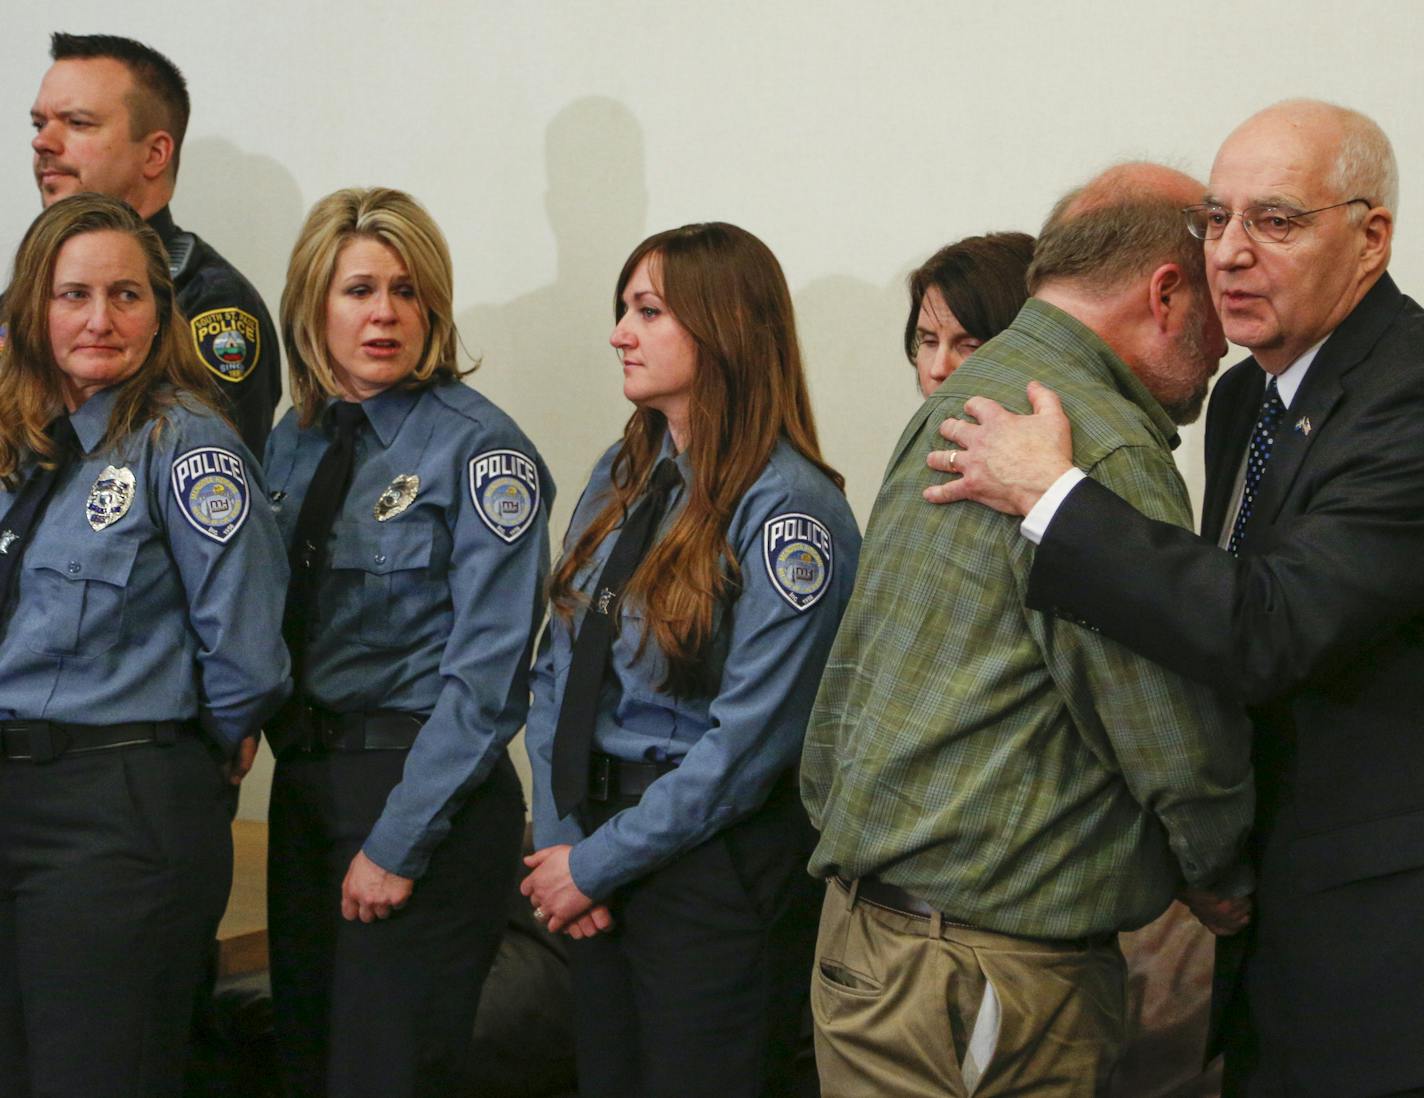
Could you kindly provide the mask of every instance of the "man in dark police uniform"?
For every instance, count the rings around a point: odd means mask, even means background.
[[[281,391],[279,338],[267,310],[252,284],[198,235],[177,228],[168,207],[175,187],[181,147],[190,114],[185,78],[166,57],[141,43],[118,36],[53,34],[51,41],[53,64],[44,77],[31,112],[35,177],[45,206],[74,193],[93,191],[124,199],[154,227],[167,249],[180,307],[190,323],[195,346],[205,364],[218,378],[230,414],[249,448],[260,458]]]

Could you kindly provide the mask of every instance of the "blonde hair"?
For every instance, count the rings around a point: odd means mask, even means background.
[[[46,464],[54,455],[54,445],[44,428],[64,410],[60,373],[49,334],[49,314],[56,263],[63,246],[75,237],[96,232],[118,232],[136,241],[143,252],[148,283],[154,298],[158,329],[144,362],[132,376],[116,384],[117,395],[99,448],[106,450],[173,406],[181,393],[190,394],[220,416],[216,384],[199,358],[186,323],[177,308],[166,252],[158,235],[125,202],[111,197],[88,193],[63,198],[41,213],[27,230],[15,257],[13,279],[5,294],[0,323],[8,327],[8,339],[0,354],[0,481],[13,489],[21,463],[33,454]]]
[[[453,273],[447,241],[426,209],[409,194],[392,188],[345,188],[318,200],[309,213],[291,255],[280,308],[283,343],[287,354],[291,395],[303,426],[313,423],[327,399],[340,395],[326,338],[327,297],[340,253],[351,240],[364,236],[391,247],[409,272],[415,293],[427,316],[428,332],[421,359],[405,384],[416,388],[438,377],[457,379],[479,367],[477,361],[465,372],[457,368],[458,337],[453,314]]]

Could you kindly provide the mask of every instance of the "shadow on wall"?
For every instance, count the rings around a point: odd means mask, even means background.
[[[220,138],[204,138],[185,143],[176,193],[172,204],[176,223],[208,241],[256,286],[276,323],[288,258],[305,213],[301,191],[293,174],[272,157],[247,152]]]
[[[550,464],[558,489],[550,532],[557,548],[579,492],[599,454],[618,438],[631,408],[622,399],[620,370],[608,340],[613,324],[612,300],[617,275],[628,254],[644,236],[647,203],[643,129],[628,108],[611,98],[589,97],[572,102],[551,119],[545,136],[547,186],[545,205],[556,248],[556,280],[504,304],[475,306],[456,318],[465,344],[485,362],[471,382],[502,406],[526,430]]]
[[[303,196],[294,176],[273,157],[248,153],[222,138],[204,138],[185,143],[172,209],[178,225],[201,236],[234,265],[257,288],[276,323],[288,257],[304,216]],[[265,819],[274,762],[264,739],[254,766],[241,788],[238,816],[245,819]],[[285,398],[277,413],[279,419],[286,405]]]
[[[891,451],[914,410],[922,403],[914,375],[901,350],[904,317],[909,304],[904,279],[919,261],[915,261],[883,287],[843,274],[816,279],[794,294],[798,327],[822,451],[828,462],[846,478],[847,496],[864,530]]]

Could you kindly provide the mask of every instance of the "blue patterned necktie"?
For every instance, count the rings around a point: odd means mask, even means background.
[[[1279,396],[1276,379],[1273,375],[1268,381],[1261,410],[1250,441],[1240,504],[1228,546],[1229,551],[1237,557],[1245,536],[1245,528],[1251,517],[1261,481],[1272,452],[1276,429],[1286,410]]]

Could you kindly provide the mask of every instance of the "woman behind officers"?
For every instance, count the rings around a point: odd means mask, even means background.
[[[1027,299],[1026,272],[1033,255],[1034,237],[1020,232],[997,232],[965,238],[940,249],[908,277],[910,305],[904,336],[905,354],[916,370],[918,386],[926,398],[975,350],[1007,328]]]
[[[294,247],[281,309],[294,405],[269,437],[265,467],[294,570],[284,626],[293,659],[296,693],[268,733],[277,756],[270,811],[269,904],[275,1022],[284,1081],[292,1095],[389,1098],[458,1093],[481,985],[493,959],[518,865],[524,802],[505,747],[524,720],[532,631],[541,613],[548,554],[546,520],[554,486],[533,444],[505,414],[459,379],[449,249],[429,213],[402,191],[340,190],[315,204]]]
[[[794,780],[803,736],[823,662],[852,587],[860,539],[838,475],[820,457],[796,337],[790,296],[778,261],[760,240],[735,226],[713,223],[659,233],[635,248],[618,278],[612,343],[622,361],[623,395],[636,406],[621,440],[600,459],[572,519],[551,585],[552,617],[537,664],[527,735],[535,783],[533,871],[521,886],[550,930],[570,933],[580,1094],[585,1097],[790,1094],[791,1062],[808,985],[819,889],[804,872],[811,839]]]
[[[159,1098],[180,1093],[188,1022],[206,952],[226,903],[231,876],[230,785],[250,764],[255,732],[287,693],[287,657],[278,640],[286,565],[258,471],[232,427],[215,410],[216,393],[176,311],[164,248],[155,232],[119,200],[87,194],[56,201],[34,222],[21,243],[3,305],[9,340],[0,356],[0,736],[0,1084],[6,1096],[83,1095],[89,1098]]]

